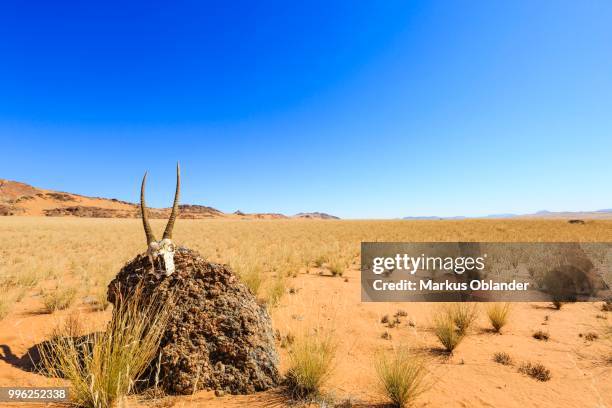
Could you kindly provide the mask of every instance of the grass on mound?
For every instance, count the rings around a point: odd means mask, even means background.
[[[466,335],[469,329],[473,324],[476,320],[478,311],[477,304],[473,303],[468,303],[461,302],[457,303],[454,303],[448,307],[447,312],[449,314],[449,318],[452,320],[456,327],[458,332],[462,335]]]
[[[400,348],[390,354],[381,354],[376,363],[376,370],[381,392],[385,397],[389,399],[393,407],[402,408],[407,407],[413,403],[417,397],[427,390],[428,386],[425,382],[427,371],[425,362],[422,358],[415,355],[405,348]]]
[[[332,372],[334,359],[337,347],[337,343],[331,331],[322,330],[312,334],[301,335],[295,339],[289,350],[290,367],[287,372],[285,383],[292,397],[298,399],[305,399],[314,398],[320,395],[322,386],[325,384]]]
[[[146,302],[137,289],[134,295],[120,302],[120,306],[115,310],[105,332],[95,333],[89,336],[86,347],[82,338],[74,337],[69,332],[62,335],[55,333],[48,346],[40,349],[43,369],[53,376],[67,378],[70,382],[72,402],[77,406],[91,408],[110,408],[119,400],[132,391],[136,380],[155,357],[172,309],[172,301],[163,302],[154,298]]]

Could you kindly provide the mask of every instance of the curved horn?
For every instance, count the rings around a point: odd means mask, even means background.
[[[165,230],[163,235],[163,239],[171,239],[175,220],[178,215],[179,200],[180,192],[180,170],[179,163],[177,163],[177,175],[175,195],[172,210]]]
[[[142,182],[141,187],[140,203],[142,219],[143,221],[143,225],[145,232],[147,240],[147,244],[156,241],[150,226],[147,213],[145,201],[145,186],[146,182],[147,172],[145,172]]]

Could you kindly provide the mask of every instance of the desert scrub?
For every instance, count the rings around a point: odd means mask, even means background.
[[[544,341],[548,341],[550,336],[549,336],[548,332],[545,332],[541,330],[538,330],[532,334],[532,337],[535,339]]]
[[[320,395],[322,387],[328,379],[332,371],[337,345],[332,332],[319,330],[316,333],[303,335],[294,339],[294,341],[289,350],[289,358],[290,362],[285,381],[288,391],[293,398],[300,399],[314,398]]]
[[[434,317],[434,333],[447,352],[452,353],[453,351],[463,339],[466,335],[459,331],[454,322],[451,315],[448,313],[448,309],[437,311]]]
[[[109,408],[114,406],[118,400],[131,392],[136,380],[156,357],[159,344],[172,310],[172,299],[163,302],[153,297],[146,302],[137,289],[132,296],[119,302],[105,331],[91,334],[87,338],[71,336],[70,331],[61,335],[57,332],[48,342],[48,346],[40,349],[42,365],[45,371],[51,375],[69,380],[71,389],[70,396],[75,405],[88,408]]]
[[[267,303],[269,307],[273,307],[277,306],[286,291],[286,279],[283,275],[279,273],[273,280],[268,290]]]
[[[425,382],[427,374],[425,361],[404,348],[401,348],[389,354],[380,354],[376,362],[376,371],[380,390],[383,395],[391,401],[392,406],[400,408],[407,407],[412,404],[417,397],[427,390],[428,386]]]
[[[340,261],[334,261],[329,265],[329,269],[333,277],[334,276],[343,276],[345,269],[345,265]]]
[[[14,299],[10,294],[8,290],[3,289],[1,290],[0,291],[0,321],[4,319],[8,314],[14,302]]]
[[[508,353],[504,352],[496,352],[493,357],[493,361],[500,364],[505,365],[512,365],[513,361],[511,357]]]
[[[255,297],[258,297],[260,292],[261,286],[263,282],[263,278],[261,268],[257,265],[253,265],[248,267],[240,273],[240,277],[242,282],[248,287]]]
[[[58,310],[64,310],[70,307],[73,303],[76,297],[77,291],[75,288],[67,287],[69,288],[58,288],[52,291],[46,292],[43,296],[44,311],[47,313],[52,313]]]
[[[546,368],[542,363],[536,363],[527,362],[520,365],[518,370],[519,372],[527,375],[539,381],[544,382],[550,380],[551,377],[550,370]]]
[[[459,334],[466,335],[469,329],[473,324],[477,317],[477,304],[473,303],[461,303],[454,303],[448,307],[447,313],[455,325]]]
[[[506,325],[508,320],[511,308],[511,303],[494,303],[488,307],[487,311],[487,315],[490,323],[493,329],[497,333],[501,333],[501,329]]]

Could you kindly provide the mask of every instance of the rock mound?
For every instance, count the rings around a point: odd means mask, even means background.
[[[146,254],[139,255],[123,267],[108,287],[108,300],[115,305],[118,293],[126,297],[141,281],[144,297],[155,293],[163,299],[174,290],[174,311],[161,343],[160,352],[160,383],[168,393],[187,394],[199,389],[219,390],[234,394],[243,394],[268,389],[279,384],[280,378],[277,368],[278,358],[275,348],[271,320],[264,306],[260,306],[253,295],[237,278],[227,266],[207,262],[195,251],[180,247],[175,252],[174,259],[176,270],[171,276],[157,278],[149,272],[150,262]]]

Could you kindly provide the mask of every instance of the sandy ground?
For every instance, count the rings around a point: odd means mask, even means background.
[[[431,329],[431,315],[439,305],[422,303],[361,303],[359,271],[354,265],[341,277],[332,277],[316,268],[302,268],[287,284],[288,292],[271,312],[274,327],[282,335],[299,333],[321,325],[333,330],[338,343],[333,374],[325,388],[326,395],[337,403],[348,400],[361,407],[382,406],[386,400],[379,394],[374,366],[377,353],[402,345],[411,347],[424,355],[428,363],[430,389],[416,401],[416,407],[578,407],[595,408],[612,407],[612,343],[603,338],[604,324],[611,324],[612,312],[601,312],[601,302],[567,304],[560,310],[553,310],[549,304],[515,303],[509,323],[500,335],[489,332],[484,304],[479,304],[479,320],[451,358],[439,352],[440,346]],[[610,241],[611,224],[599,222],[580,227],[568,226],[566,222],[435,222],[403,223],[264,221],[207,222],[183,221],[178,225],[178,241],[211,254],[245,253],[258,239],[260,251],[278,240],[277,232],[282,227],[288,238],[307,243],[300,234],[314,238],[308,242],[326,247],[338,242],[381,238],[403,240],[415,237],[424,240],[490,239],[501,240],[591,240]],[[63,245],[82,258],[73,258],[98,274],[114,274],[120,264],[143,248],[139,220],[25,220],[0,223],[0,235],[4,240],[0,252],[40,269],[44,273],[48,258],[60,263],[55,245]],[[0,323],[0,386],[45,386],[57,384],[56,380],[28,371],[28,349],[49,337],[52,328],[69,313],[79,312],[83,320],[93,328],[102,328],[110,313],[92,311],[80,301],[70,310],[43,315],[40,287],[29,291],[21,302],[17,303]],[[130,397],[120,406],[141,407],[244,407],[291,406],[290,402],[276,390],[248,396],[216,396],[211,392],[198,392],[193,395],[152,400]],[[518,372],[517,365],[526,361],[542,363],[551,370],[552,378],[547,382],[539,382]],[[392,315],[399,309],[408,313],[399,326],[390,329],[381,324],[381,316]],[[492,360],[495,352],[507,352],[515,361],[515,366],[502,366]],[[222,246],[219,251],[209,250],[208,240],[219,242],[224,230],[232,251]],[[43,257],[30,262],[31,254],[41,242],[50,247]],[[550,335],[550,341],[539,341],[531,337],[535,330],[546,330]],[[281,372],[285,372],[288,364],[287,350],[279,346]],[[108,242],[119,256],[98,268],[108,253]],[[61,283],[69,286],[78,275],[60,275]],[[599,339],[588,341],[578,335],[590,332],[599,333]],[[358,230],[361,238],[340,235]],[[389,230],[379,237],[375,225]],[[22,241],[24,231],[31,231],[29,241]],[[380,337],[386,330],[391,334],[391,341]],[[20,403],[9,405],[0,406],[46,406]],[[153,226],[163,227],[161,221]],[[327,243],[328,236],[335,239]]]
[[[326,389],[327,394],[339,402],[350,399],[358,406],[377,406],[385,402],[376,390],[376,378],[373,366],[376,353],[401,345],[408,345],[424,353],[429,363],[431,389],[418,399],[416,407],[612,407],[612,366],[606,359],[610,354],[610,345],[601,339],[589,342],[580,337],[580,333],[601,331],[603,319],[595,317],[602,314],[600,303],[581,303],[566,305],[559,311],[550,308],[548,304],[515,303],[510,321],[500,336],[486,330],[485,305],[481,304],[479,320],[472,331],[450,358],[437,351],[439,346],[430,328],[430,316],[436,305],[420,303],[360,303],[359,271],[352,269],[345,274],[346,279],[319,275],[316,269],[299,274],[290,284],[296,293],[286,295],[272,314],[275,327],[282,334],[297,333],[304,328],[324,325],[334,330],[339,343],[334,372]],[[27,360],[24,355],[30,347],[45,339],[53,326],[66,312],[49,315],[40,314],[40,301],[35,295],[3,320],[0,341],[2,356],[0,363],[0,386],[38,386],[54,384],[53,380],[24,370]],[[177,407],[200,406],[207,407],[286,406],[290,403],[277,392],[271,391],[248,396],[231,396],[215,397],[213,392],[199,392],[191,396],[169,397],[159,401],[140,401],[132,397],[125,403],[129,406],[170,406]],[[552,372],[552,380],[543,383],[520,374],[515,367],[502,366],[492,361],[493,354],[499,351],[508,352],[518,364],[523,361],[543,362]],[[409,313],[398,327],[388,329],[380,322],[382,315],[392,314],[401,309]],[[106,321],[109,312],[90,312],[83,308],[86,320],[92,324]],[[550,340],[546,342],[535,340],[531,335],[538,328],[550,332]],[[282,371],[287,367],[286,349],[280,349]],[[390,341],[380,337],[386,330],[393,336]],[[25,407],[29,405],[20,403],[13,406]]]

